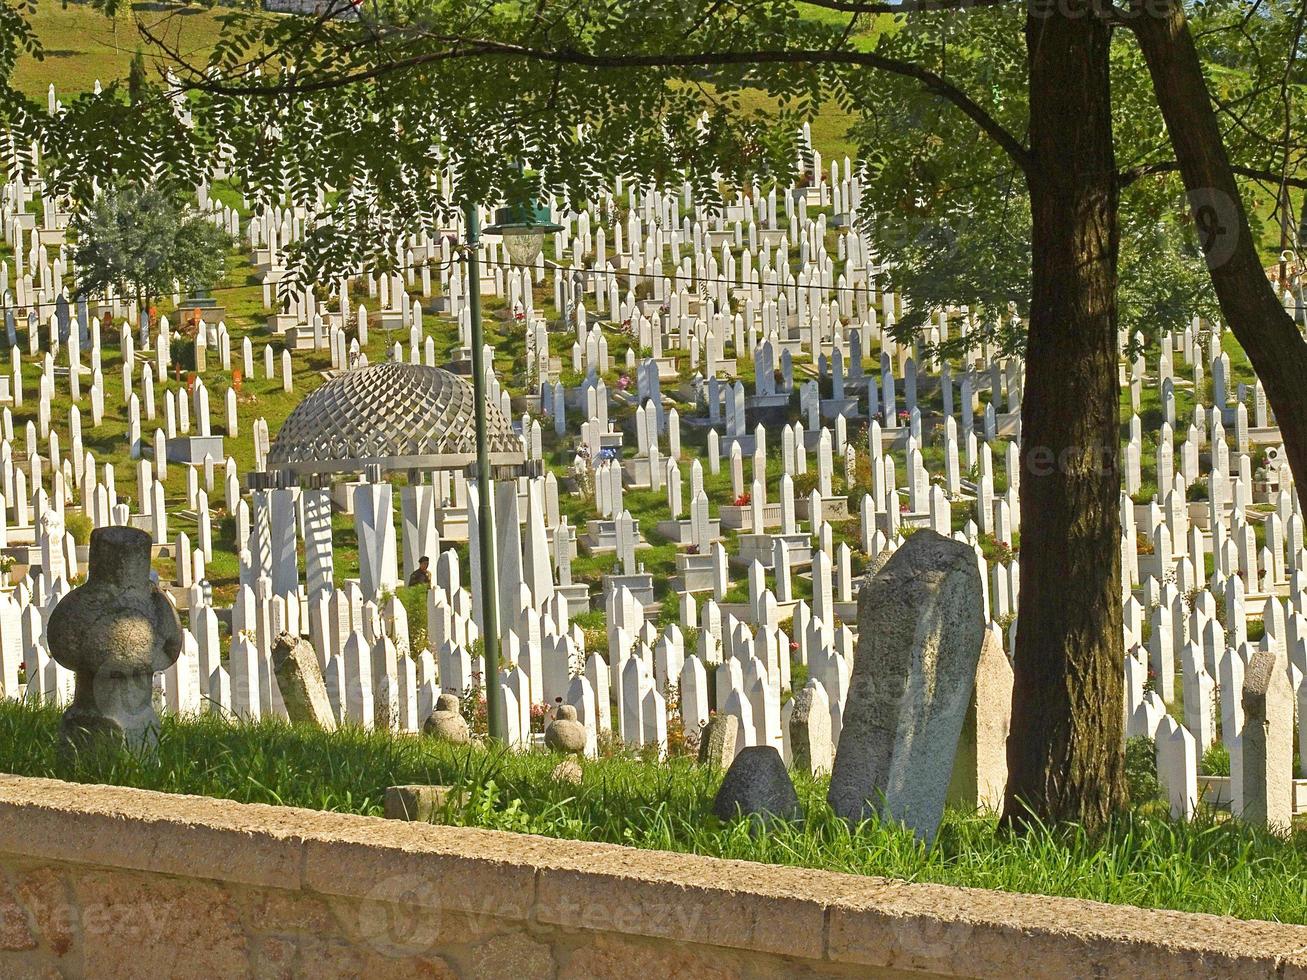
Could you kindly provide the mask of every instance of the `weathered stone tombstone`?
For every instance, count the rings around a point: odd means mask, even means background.
[[[152,702],[153,674],[174,664],[182,650],[182,634],[177,613],[151,577],[151,541],[148,533],[121,525],[96,529],[91,534],[88,580],[63,598],[50,615],[46,635],[53,659],[77,675],[73,701],[64,714],[60,729],[64,744],[80,750],[97,743],[118,743],[134,751],[151,748],[157,741],[159,719]]]
[[[451,694],[442,694],[437,699],[435,709],[430,717],[424,722],[424,733],[440,740],[458,744],[467,744],[471,740],[469,726],[460,713],[458,698]]]
[[[957,747],[971,698],[984,631],[981,581],[974,551],[966,545],[923,528],[911,536],[860,590],[858,645],[827,799],[839,815],[856,823],[874,812],[910,827],[921,839],[932,840],[941,820]]]
[[[1245,718],[1239,750],[1242,758],[1242,809],[1237,815],[1246,823],[1284,831],[1291,826],[1293,813],[1293,691],[1283,665],[1272,651],[1257,651],[1245,674],[1241,695]]]
[[[714,813],[721,820],[731,820],[741,815],[750,819],[752,830],[763,829],[777,820],[794,821],[802,818],[802,809],[780,754],[773,745],[756,745],[743,748],[732,763],[714,800]]]
[[[958,741],[948,793],[948,803],[962,807],[996,812],[1001,809],[1007,777],[1006,743],[1010,725],[1013,678],[1013,670],[996,632],[987,628],[980,651],[975,682],[962,731]]]
[[[448,801],[458,805],[461,801],[461,795],[455,795],[453,787],[440,785],[409,784],[386,787],[384,802],[384,816],[388,819],[432,823],[436,822]]]
[[[545,728],[544,739],[546,746],[555,751],[574,754],[582,754],[586,751],[587,741],[586,727],[578,719],[576,708],[568,703],[557,706],[554,720]]]
[[[701,730],[698,757],[699,764],[726,770],[732,763],[736,755],[739,726],[738,718],[722,713],[713,714]]]
[[[813,773],[828,773],[831,767],[833,754],[830,701],[824,687],[818,679],[810,678],[806,685],[794,696],[792,713],[789,718],[789,730],[792,759],[794,768]]]
[[[272,667],[290,722],[309,724],[326,731],[335,731],[336,723],[316,653],[309,642],[288,632],[282,632],[275,638],[271,652]]]

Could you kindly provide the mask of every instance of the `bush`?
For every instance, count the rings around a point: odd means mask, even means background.
[[[1204,775],[1229,777],[1230,773],[1230,757],[1228,749],[1222,744],[1215,741],[1204,753],[1199,765],[1199,772]]]
[[[1157,799],[1161,792],[1156,770],[1156,748],[1154,739],[1147,737],[1137,736],[1127,740],[1125,761],[1127,786],[1131,803],[1137,806]]]
[[[810,468],[805,472],[792,477],[794,494],[796,501],[809,497],[812,492],[818,488],[819,480],[814,468]]]
[[[92,528],[92,523],[88,515],[80,513],[66,513],[64,522],[66,531],[71,534],[76,544],[80,546],[88,544]]]

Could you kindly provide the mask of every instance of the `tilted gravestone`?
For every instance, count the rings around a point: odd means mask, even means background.
[[[878,812],[883,818],[903,823],[922,839],[932,840],[941,819],[958,743],[970,703],[983,636],[982,589],[975,552],[966,545],[923,528],[909,537],[873,578],[864,583],[859,595],[858,643],[828,797],[837,814],[854,822]]]
[[[272,665],[277,684],[291,722],[309,724],[327,731],[335,731],[336,722],[316,654],[311,644],[303,638],[284,632],[277,635],[272,648]]]
[[[730,714],[719,713],[713,715],[701,731],[698,758],[699,764],[721,769],[729,768],[736,756],[739,725],[738,719]]]

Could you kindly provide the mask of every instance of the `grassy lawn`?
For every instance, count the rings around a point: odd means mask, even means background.
[[[1076,830],[1039,830],[1021,838],[1000,831],[992,817],[949,811],[934,846],[928,849],[903,830],[869,821],[853,829],[834,816],[825,802],[826,782],[797,774],[794,779],[807,819],[752,837],[746,821],[720,822],[710,810],[722,774],[679,757],[663,764],[627,756],[587,762],[580,786],[555,782],[550,774],[558,758],[542,752],[509,754],[351,729],[328,735],[279,723],[229,724],[208,716],[193,720],[165,719],[155,763],[126,758],[65,760],[57,752],[58,709],[6,701],[0,704],[0,768],[14,773],[379,816],[388,784],[433,783],[461,786],[466,792],[440,816],[446,823],[895,878],[1307,924],[1307,835],[1301,832],[1288,842],[1212,817],[1177,824],[1155,815],[1156,804],[1137,809],[1093,841]]]
[[[14,85],[23,93],[44,103],[51,82],[61,100],[93,88],[96,79],[106,86],[114,80],[125,80],[134,52],[144,46],[135,25],[138,20],[180,52],[205,61],[218,36],[220,11],[200,5],[182,6],[158,2],[136,2],[125,6],[113,20],[86,4],[71,2],[66,5],[47,0],[38,4],[30,19],[45,48],[44,61],[21,57],[15,70]],[[147,51],[147,66],[152,63]]]
[[[204,63],[220,34],[223,9],[137,0],[111,19],[85,3],[71,2],[65,5],[47,0],[38,4],[31,21],[46,48],[44,61],[21,58],[14,74],[15,88],[44,105],[51,82],[61,100],[92,89],[97,79],[104,85],[126,78],[133,55],[141,47],[152,75],[157,75],[163,66],[141,39],[135,23],[140,22],[195,64]],[[846,135],[855,115],[831,102],[810,122],[814,146],[828,161],[854,155],[856,149]],[[762,93],[746,91],[739,96],[741,107],[748,110],[776,106]],[[822,20],[839,20],[843,15],[811,7],[804,14]]]

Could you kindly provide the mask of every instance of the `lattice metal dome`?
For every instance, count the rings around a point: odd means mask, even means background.
[[[288,417],[270,446],[267,468],[299,474],[354,472],[376,463],[384,470],[432,470],[461,468],[475,461],[475,392],[469,381],[442,368],[386,361],[349,371],[331,380],[307,396]],[[487,405],[488,447],[492,466],[520,465],[524,460],[522,443],[497,405]]]

